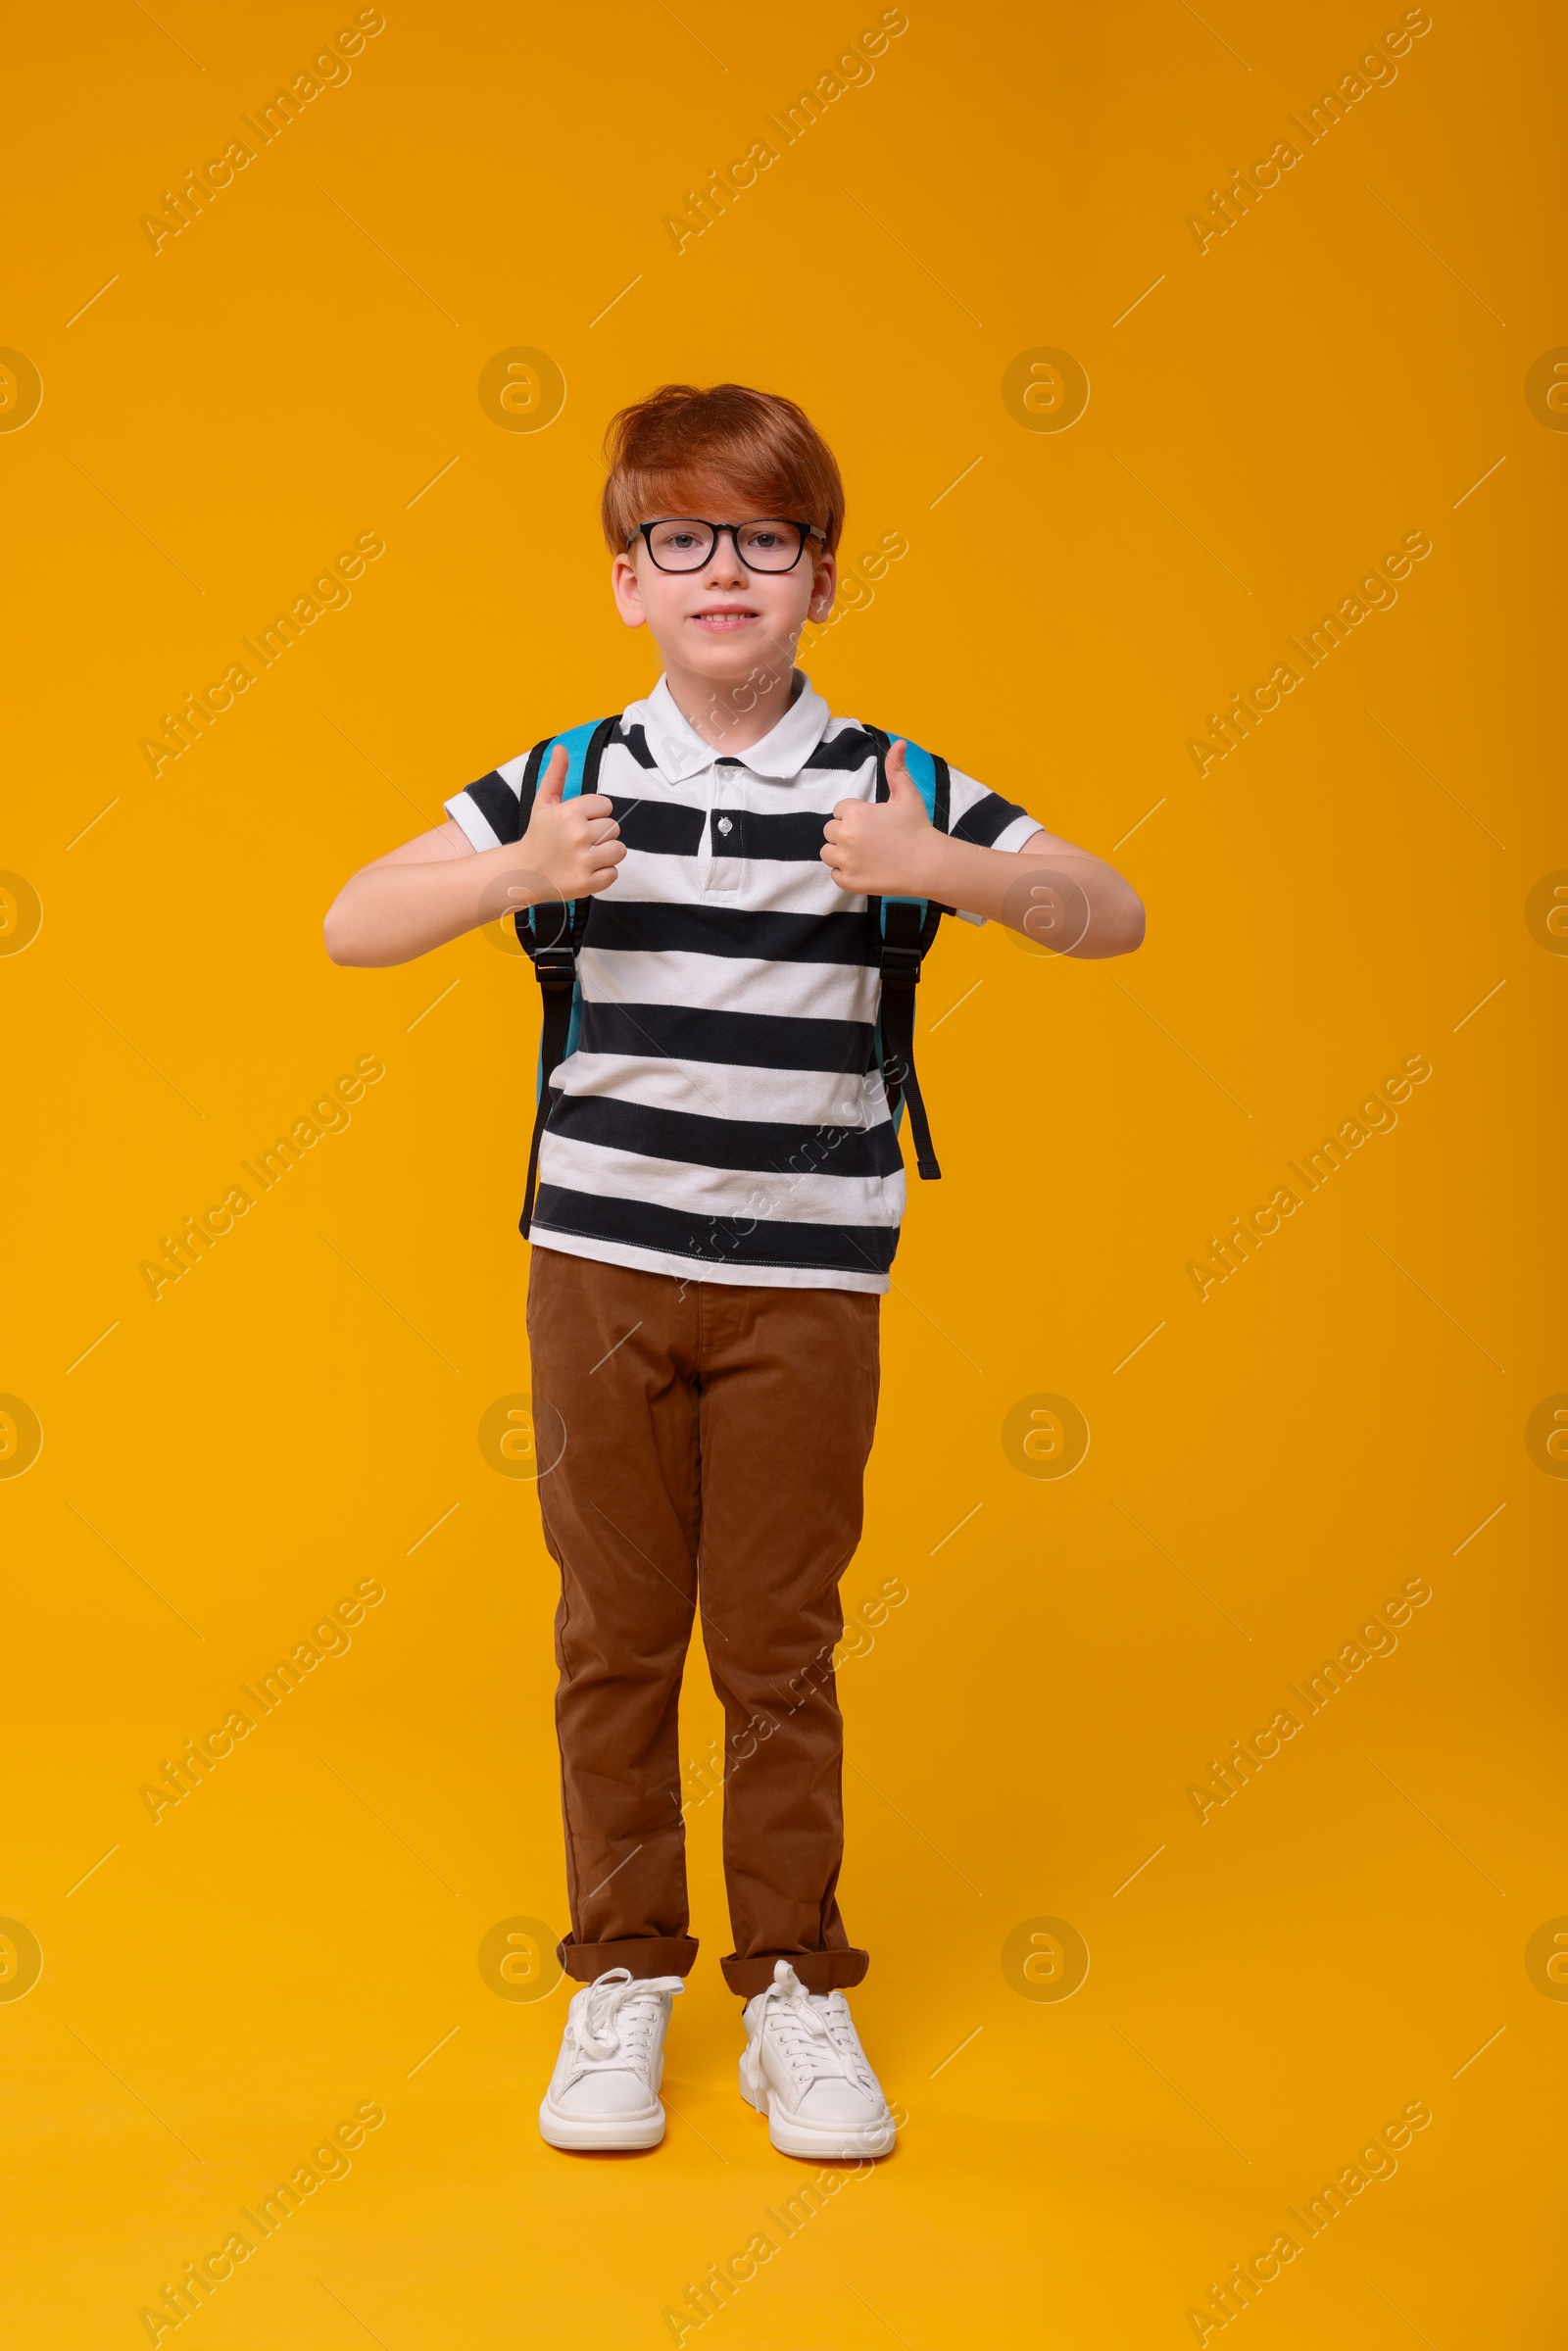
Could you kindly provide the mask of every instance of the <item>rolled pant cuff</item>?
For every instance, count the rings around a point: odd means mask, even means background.
[[[557,1947],[557,1955],[567,1976],[577,1983],[589,1984],[609,1970],[624,1966],[635,1980],[666,1975],[687,1976],[699,1951],[697,1939],[689,1936],[665,1937],[638,1937],[589,1944],[564,1939]]]
[[[727,1986],[746,2000],[765,1990],[773,1984],[775,1964],[780,1958],[788,1961],[807,1991],[824,1993],[834,1989],[848,1989],[859,1984],[867,1971],[870,1955],[863,1949],[846,1948],[813,1952],[771,1952],[743,1959],[732,1953],[719,1962]]]

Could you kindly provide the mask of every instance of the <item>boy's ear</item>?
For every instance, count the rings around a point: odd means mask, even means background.
[[[836,558],[830,553],[822,555],[816,562],[808,616],[816,621],[824,618],[832,607],[837,587],[837,572]]]
[[[612,558],[612,588],[617,611],[624,623],[631,628],[646,625],[647,616],[634,561],[629,553],[623,551]]]

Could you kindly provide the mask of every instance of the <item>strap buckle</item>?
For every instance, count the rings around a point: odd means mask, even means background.
[[[881,968],[884,979],[912,984],[918,981],[921,973],[924,949],[895,944],[884,940],[881,949]]]
[[[548,945],[529,952],[540,986],[549,989],[574,986],[576,973],[576,954],[569,945]]]

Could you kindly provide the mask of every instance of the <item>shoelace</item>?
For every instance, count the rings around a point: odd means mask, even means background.
[[[685,1988],[679,1978],[633,1979],[627,1969],[610,1970],[590,1985],[580,2007],[570,2019],[570,2030],[581,2061],[588,2066],[629,2062],[645,2073],[654,2035],[661,2018],[662,2004],[654,1994],[679,1992]]]
[[[792,1970],[788,1984],[775,1983],[766,1988],[763,2030],[771,2026],[785,2058],[798,2078],[848,2078],[869,2092],[874,2084],[867,2062],[859,2048],[853,2024],[842,2004],[819,2009]]]

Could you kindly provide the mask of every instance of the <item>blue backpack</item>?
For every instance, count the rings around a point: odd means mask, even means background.
[[[949,906],[916,898],[872,898],[880,937],[881,1005],[873,1044],[896,1131],[907,1100],[918,1172],[922,1180],[941,1179],[913,1061],[915,991],[926,953]],[[525,909],[513,916],[519,944],[531,960],[543,995],[535,1115],[519,1229],[526,1237],[533,1213],[539,1153],[556,1071],[577,1045],[581,1022],[581,997],[576,968],[592,899]],[[568,753],[563,799],[596,793],[602,756],[620,720],[618,713],[543,740],[528,755],[519,790],[519,838],[527,830],[540,774],[558,745]],[[905,738],[906,767],[937,831],[949,831],[950,774],[948,763]],[[893,738],[875,727],[866,729],[877,747],[876,801],[889,799],[886,759]]]

